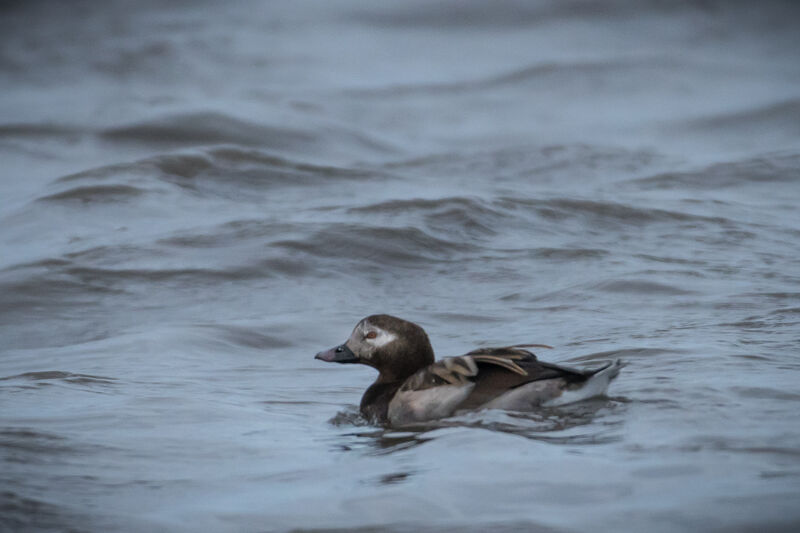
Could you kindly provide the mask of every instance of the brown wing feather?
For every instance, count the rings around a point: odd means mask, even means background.
[[[400,389],[404,391],[422,390],[445,385],[465,385],[471,382],[475,382],[475,389],[462,407],[466,408],[473,404],[478,405],[506,391],[532,381],[561,378],[568,382],[584,381],[590,374],[577,370],[538,361],[535,354],[524,348],[537,346],[550,348],[549,346],[528,344],[502,347],[489,347],[476,349],[462,356],[444,358],[420,370],[408,379]]]
[[[490,355],[516,359],[522,357],[529,357],[536,358],[535,354],[523,348],[532,347],[552,348],[550,346],[534,344],[524,344],[522,345],[515,345],[503,347],[490,347],[480,348],[470,351],[465,355]]]
[[[479,373],[491,368],[523,378],[523,382],[527,381],[528,371],[517,362],[536,362],[536,356],[523,347],[540,346],[545,345],[518,345],[516,346],[479,348],[461,356],[444,358],[417,372],[403,384],[401,390],[422,390],[441,385],[463,385],[480,378]]]
[[[509,356],[481,355],[477,354],[470,356],[464,356],[466,357],[470,357],[477,363],[485,363],[500,366],[517,374],[524,376],[528,375],[527,371],[520,367],[514,360],[522,359],[523,356]]]
[[[568,383],[583,382],[593,373],[539,361],[533,353],[524,349],[536,345],[516,345],[499,348],[482,348],[469,353],[479,364],[484,356],[478,354],[487,354],[504,359],[524,372],[513,369],[509,369],[507,365],[499,365],[493,361],[489,364],[481,364],[478,373],[473,379],[476,385],[469,397],[461,404],[460,408],[468,409],[479,406],[507,391],[534,381],[553,379],[562,379]]]
[[[422,390],[442,385],[460,385],[467,384],[471,379],[478,374],[479,369],[474,360],[465,356],[457,357],[444,358],[418,371],[407,380],[403,385],[400,390],[404,391],[415,390]]]

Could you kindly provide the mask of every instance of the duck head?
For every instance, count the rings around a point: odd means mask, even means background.
[[[391,382],[404,380],[418,370],[434,362],[434,354],[426,333],[419,325],[388,315],[373,315],[363,319],[357,324],[348,340],[343,344],[316,354],[315,358],[326,362],[349,363],[359,363],[374,367],[380,372],[378,382]]]

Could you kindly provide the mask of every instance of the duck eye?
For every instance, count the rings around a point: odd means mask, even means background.
[[[377,337],[377,333],[374,331],[369,331],[365,336],[365,338],[369,339],[373,339]]]

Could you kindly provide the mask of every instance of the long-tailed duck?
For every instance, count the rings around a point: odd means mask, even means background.
[[[378,379],[365,391],[360,404],[361,413],[372,422],[400,426],[446,417],[460,411],[484,408],[494,408],[523,411],[543,406],[563,405],[603,394],[623,365],[618,359],[600,368],[588,370],[576,369],[539,361],[536,356],[525,348],[548,347],[544,345],[519,345],[497,348],[479,348],[461,356],[444,358],[435,363],[433,350],[425,331],[417,324],[388,315],[372,315],[361,320],[344,344],[316,354],[315,358],[328,362],[365,364],[379,370]]]

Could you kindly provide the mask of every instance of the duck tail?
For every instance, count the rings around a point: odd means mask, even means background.
[[[592,371],[592,378],[597,377],[602,374],[606,376],[609,381],[610,381],[617,377],[620,371],[623,367],[628,364],[620,359],[614,359],[616,360],[609,361],[603,366],[599,368]]]
[[[594,371],[591,376],[584,384],[582,388],[584,391],[584,397],[587,398],[605,394],[610,382],[616,378],[625,364],[621,359],[615,359]]]
[[[564,405],[587,399],[605,394],[611,381],[616,378],[622,368],[626,364],[620,359],[616,359],[595,370],[588,371],[589,377],[584,382],[574,385],[567,390],[565,390],[561,396],[543,404],[547,406],[557,406]]]

